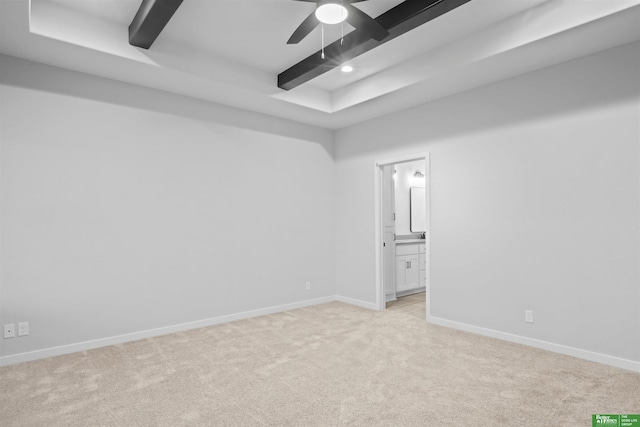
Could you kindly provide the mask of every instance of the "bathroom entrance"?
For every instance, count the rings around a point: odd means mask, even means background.
[[[426,320],[428,311],[427,302],[430,264],[429,259],[429,207],[428,203],[429,186],[428,153],[420,156],[415,156],[376,163],[376,191],[377,197],[376,222],[376,281],[378,310],[390,309],[403,311]]]

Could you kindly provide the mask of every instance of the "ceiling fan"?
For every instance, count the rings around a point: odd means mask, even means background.
[[[367,0],[293,0],[298,1],[316,3],[316,9],[297,28],[287,42],[287,44],[297,44],[322,23],[327,24],[336,24],[345,21],[355,28],[359,31],[378,41],[382,40],[389,35],[389,32],[374,19],[351,4]]]

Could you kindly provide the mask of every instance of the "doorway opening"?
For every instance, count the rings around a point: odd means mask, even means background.
[[[375,222],[376,258],[376,303],[378,310],[397,309],[427,320],[430,318],[430,217],[430,186],[429,153],[420,154],[375,162],[375,180],[376,202]]]

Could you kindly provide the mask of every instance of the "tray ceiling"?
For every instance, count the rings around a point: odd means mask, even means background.
[[[640,39],[640,0],[473,0],[350,61],[356,70],[348,75],[334,69],[290,91],[277,88],[277,75],[321,48],[319,27],[297,45],[287,45],[286,41],[298,25],[313,9],[313,3],[284,0],[185,0],[151,48],[146,50],[128,45],[128,28],[140,5],[140,0],[0,0],[0,52],[18,57],[244,109],[332,129],[337,129],[483,85]],[[371,16],[379,16],[401,2],[396,0],[369,0],[355,5]],[[341,36],[340,26],[325,28],[325,45]],[[347,33],[353,29],[347,24],[343,30]]]

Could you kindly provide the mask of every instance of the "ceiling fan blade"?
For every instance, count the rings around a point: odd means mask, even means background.
[[[306,18],[294,32],[291,36],[287,43],[288,44],[297,44],[319,25],[320,23],[315,15],[315,10]]]
[[[383,39],[389,35],[389,32],[371,17],[357,8],[345,3],[344,6],[348,11],[348,15],[346,21],[355,28],[366,33],[376,40],[379,41]]]

